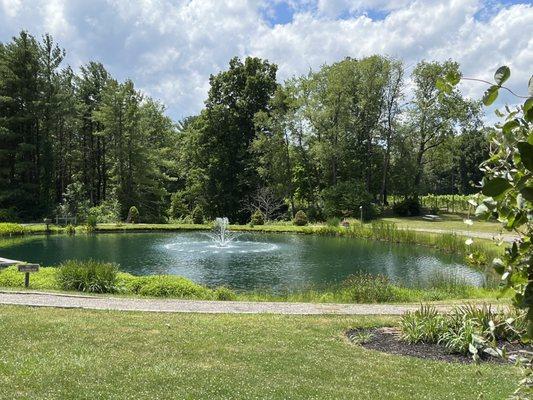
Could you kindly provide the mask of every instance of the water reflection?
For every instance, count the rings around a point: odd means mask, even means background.
[[[313,285],[321,285],[341,281],[351,274],[362,272],[388,275],[393,281],[411,285],[420,285],[429,282],[438,274],[452,276],[472,284],[482,284],[484,275],[467,267],[456,257],[439,253],[424,247],[358,240],[347,238],[286,234],[244,234],[224,249],[214,248],[207,237],[198,232],[180,233],[124,233],[65,236],[35,236],[28,240],[5,241],[1,243],[1,256],[49,265],[53,265],[68,259],[93,259],[119,263],[122,270],[141,275],[152,274],[175,274],[185,276],[197,282],[214,286],[223,285],[244,290],[260,288],[282,290]]]

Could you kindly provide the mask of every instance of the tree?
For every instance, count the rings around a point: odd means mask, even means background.
[[[42,95],[43,82],[41,57],[43,53],[37,41],[23,30],[12,42],[0,47],[0,116],[0,139],[1,143],[0,162],[1,177],[0,208],[14,207],[21,218],[32,219],[46,211],[50,205],[48,189],[43,187],[50,183],[50,172],[51,148],[48,132],[43,132],[40,122],[44,109],[49,110]],[[48,66],[55,69],[55,60]]]
[[[277,67],[265,60],[248,57],[243,62],[237,58],[233,58],[230,62],[228,70],[210,77],[210,88],[205,109],[195,123],[183,132],[181,145],[182,151],[190,154],[184,157],[194,172],[187,178],[188,184],[206,203],[206,211],[210,217],[223,216],[243,222],[249,219],[248,213],[243,212],[243,207],[259,183],[254,154],[250,151],[250,147],[256,136],[254,117],[259,111],[268,111],[270,100],[277,87],[276,78]]]
[[[415,195],[420,194],[424,168],[433,150],[439,146],[456,131],[459,125],[469,123],[469,117],[475,115],[476,105],[464,99],[457,89],[453,89],[446,97],[441,96],[436,84],[437,78],[443,75],[454,76],[459,76],[459,68],[457,63],[449,61],[443,63],[422,61],[416,66],[412,74],[412,78],[415,86],[414,98],[408,111],[408,123],[410,127],[412,144],[416,150],[415,162],[416,168],[414,175],[414,181]]]

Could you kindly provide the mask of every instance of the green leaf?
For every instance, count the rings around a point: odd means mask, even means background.
[[[502,130],[504,134],[508,134],[511,130],[519,126],[520,125],[517,119],[513,119],[508,121],[503,125]]]
[[[498,95],[499,86],[495,85],[493,85],[486,90],[483,96],[482,101],[485,106],[489,106],[497,99]]]
[[[446,75],[445,77],[448,82],[449,83],[453,86],[457,85],[460,81],[461,76],[459,72],[457,71],[449,71]]]
[[[442,92],[450,94],[452,90],[452,87],[445,81],[441,78],[439,76],[436,81],[436,87]]]
[[[527,142],[519,142],[517,145],[519,153],[520,153],[521,160],[524,165],[528,170],[533,172],[533,145],[532,145]]]
[[[525,113],[531,109],[533,108],[533,97],[529,97],[525,102],[523,106],[524,112]]]
[[[502,178],[493,178],[495,179],[487,180],[484,185],[483,184],[482,193],[487,196],[494,197],[499,195],[503,193],[512,186],[506,179]]]
[[[510,77],[510,71],[509,67],[505,66],[500,66],[495,73],[494,78],[497,84],[500,86]]]
[[[520,194],[527,200],[531,202],[533,202],[533,186],[529,186],[525,187],[520,190]]]
[[[533,97],[529,97],[525,102],[523,107],[524,111],[524,118],[529,122],[533,122]]]

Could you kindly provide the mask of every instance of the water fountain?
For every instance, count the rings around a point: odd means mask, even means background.
[[[218,247],[228,247],[231,242],[241,234],[234,232],[228,230],[229,222],[227,216],[222,218],[217,218],[216,217],[212,233],[204,233],[210,237],[217,246]]]
[[[211,232],[200,232],[195,235],[201,234],[210,238],[211,240],[197,241],[193,235],[189,240],[167,243],[164,247],[169,250],[176,252],[187,253],[198,255],[207,254],[205,255],[242,254],[249,254],[266,252],[278,249],[278,244],[252,240],[235,240],[243,234],[229,230],[229,221],[227,217],[216,218]]]

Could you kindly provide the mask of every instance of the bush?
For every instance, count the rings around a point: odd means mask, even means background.
[[[392,301],[396,298],[393,290],[393,286],[388,278],[383,275],[375,275],[363,273],[360,273],[349,276],[342,284],[342,286],[348,295],[350,301],[358,303],[372,303]]]
[[[237,299],[237,295],[231,289],[224,287],[220,287],[215,290],[215,298],[216,300],[227,301],[233,301]]]
[[[427,306],[422,305],[420,309],[413,312],[409,312],[403,315],[400,323],[402,339],[410,343],[417,343],[421,342],[434,343],[438,341],[444,328],[444,319],[442,315],[438,313],[435,307],[426,305]]]
[[[61,289],[58,284],[57,275],[58,269],[50,267],[41,267],[38,272],[31,274],[30,285],[30,289],[37,289],[56,290]],[[18,266],[8,266],[10,267],[0,269],[0,287],[24,287],[24,274],[18,271]]]
[[[18,216],[16,212],[13,208],[8,208],[6,209],[0,209],[0,223],[3,222],[19,222],[19,220]]]
[[[407,216],[417,216],[421,214],[421,207],[419,201],[415,198],[407,198],[402,201],[393,205],[393,212],[395,215],[404,217]]]
[[[526,329],[524,314],[496,312],[489,306],[465,305],[466,306],[455,307],[449,314],[439,314],[434,306],[423,306],[415,312],[409,312],[403,315],[400,324],[402,339],[412,343],[424,342],[429,343],[437,343],[444,346],[451,352],[466,354],[471,353],[475,358],[479,358],[483,352],[491,354],[499,354],[493,347],[497,343],[516,341]]]
[[[253,225],[264,225],[265,221],[263,213],[259,210],[256,210],[251,216],[251,218],[250,223]]]
[[[296,213],[293,223],[294,221],[294,225],[299,226],[304,226],[308,224],[308,220],[307,216],[305,212],[301,210],[300,210]]]
[[[203,224],[204,222],[204,215],[203,210],[201,206],[197,205],[193,210],[191,216],[192,220],[194,224]]]
[[[150,276],[139,278],[139,282],[135,285],[138,294],[146,296],[163,297],[187,298],[204,299],[209,299],[213,297],[211,290],[195,283],[185,278],[177,276],[170,276]]]
[[[74,225],[70,224],[68,224],[65,228],[66,233],[69,235],[74,235],[76,233],[76,229]]]
[[[73,260],[60,264],[57,277],[60,287],[65,290],[74,290],[86,292],[101,293],[111,293],[117,291],[117,275],[118,269],[115,264],[99,262],[94,260],[84,261],[78,261]]]
[[[184,193],[180,191],[172,194],[171,197],[171,202],[169,212],[170,217],[174,219],[180,219],[185,218],[189,214],[189,210],[185,201],[184,197]]]
[[[138,222],[139,218],[139,213],[138,209],[135,206],[131,206],[128,213],[127,220],[128,223],[132,223],[134,224]]]
[[[93,214],[89,213],[86,223],[86,229],[91,232],[95,230],[97,226],[97,216]]]
[[[341,219],[337,217],[332,217],[334,218],[329,218],[326,223],[327,225],[328,226],[333,227],[337,227],[340,225],[341,221]]]
[[[107,200],[103,201],[100,205],[92,207],[88,211],[88,219],[92,216],[95,218],[97,223],[115,223],[119,221],[120,217],[120,206],[117,200]]]
[[[19,224],[13,223],[0,223],[0,235],[17,235],[24,234],[25,230],[23,226]]]
[[[372,197],[361,183],[348,181],[342,182],[323,190],[322,195],[324,203],[324,212],[327,218],[336,217],[351,217],[360,218],[360,207],[363,207],[363,219],[368,220],[373,218],[375,213],[371,203]]]

